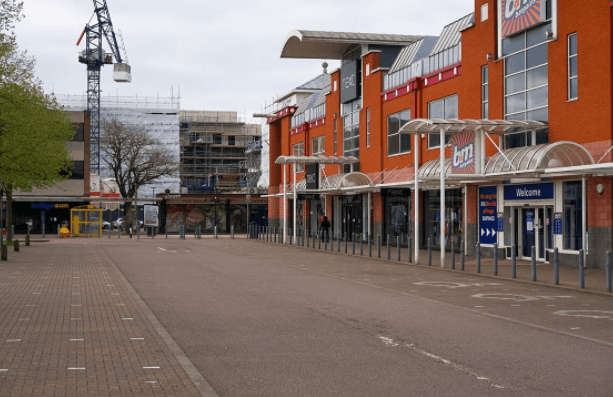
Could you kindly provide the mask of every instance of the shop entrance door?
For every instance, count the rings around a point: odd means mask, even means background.
[[[530,259],[531,255],[532,247],[535,247],[536,259],[540,261],[544,261],[548,260],[547,250],[551,248],[552,244],[552,206],[545,206],[543,207],[525,208],[521,209],[521,223],[518,227],[519,236],[523,236],[519,240],[521,244],[521,251],[523,259]]]
[[[361,204],[343,204],[343,232],[347,237],[347,241],[352,241],[354,233],[358,234],[362,233],[362,209]]]

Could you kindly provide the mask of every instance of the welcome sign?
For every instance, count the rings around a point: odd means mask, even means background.
[[[501,37],[506,37],[529,28],[546,20],[544,0],[499,0],[499,6],[501,33]]]
[[[469,133],[465,133],[453,135],[450,141],[451,149],[452,147],[451,170],[451,174],[475,174],[476,164],[476,148],[475,135],[474,131]]]

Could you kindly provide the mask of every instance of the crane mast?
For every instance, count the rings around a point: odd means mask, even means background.
[[[117,41],[108,9],[106,0],[93,0],[96,23],[92,24],[87,24],[77,43],[78,47],[84,35],[86,39],[86,49],[79,54],[79,61],[87,66],[87,108],[90,113],[90,172],[100,174],[100,77],[101,67],[106,64],[113,64],[113,57],[115,58],[114,71],[114,80],[118,82],[131,82],[131,66],[124,62]],[[104,36],[112,52],[104,53],[102,46],[102,40]]]

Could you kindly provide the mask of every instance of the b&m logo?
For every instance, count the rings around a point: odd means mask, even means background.
[[[501,17],[501,34],[503,38],[526,29],[545,20],[543,13],[544,13],[543,0],[501,0],[501,7],[500,11]]]
[[[474,132],[468,133],[453,135],[450,142],[452,147],[451,172],[454,174],[475,174],[476,160],[475,153],[476,149]]]

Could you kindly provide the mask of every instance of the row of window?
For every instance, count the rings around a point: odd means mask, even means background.
[[[306,122],[312,121],[325,116],[326,110],[325,103],[322,104],[307,110],[304,112],[296,115],[291,118],[290,128],[294,128]]]

